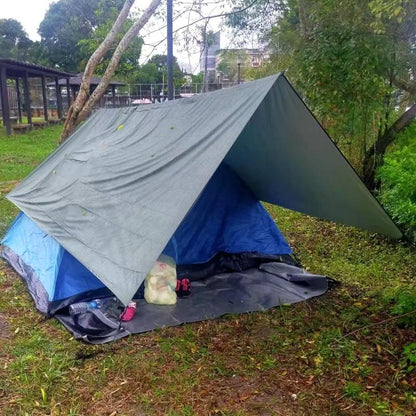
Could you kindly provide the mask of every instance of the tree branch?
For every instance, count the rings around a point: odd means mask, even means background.
[[[374,190],[375,186],[375,173],[377,168],[382,165],[382,157],[385,153],[389,145],[393,143],[397,136],[397,134],[409,126],[412,121],[416,118],[416,102],[409,109],[404,112],[382,136],[377,139],[374,145],[366,152],[363,164],[363,179],[365,183],[370,190]]]
[[[402,79],[399,79],[395,77],[393,77],[392,81],[394,82],[393,83],[397,88],[405,91],[411,94],[411,95],[415,95],[416,93],[416,82],[409,82]]]
[[[131,40],[137,35],[153,14],[160,4],[162,0],[153,0],[146,10],[144,11],[142,15],[127,32],[123,37],[116,48],[103,76],[95,89],[79,113],[79,120],[82,121],[89,115],[94,105],[107,88],[114,74],[122,55],[127,48]]]
[[[126,0],[121,11],[109,32],[102,43],[98,47],[88,60],[83,75],[79,91],[76,98],[68,111],[67,117],[63,129],[60,142],[66,139],[71,134],[75,127],[79,124],[78,120],[78,116],[88,99],[92,76],[97,65],[107,52],[112,46],[123,24],[127,18],[130,10],[135,0]]]

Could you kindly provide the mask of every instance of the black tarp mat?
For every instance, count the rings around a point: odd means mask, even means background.
[[[178,298],[177,305],[161,306],[149,304],[143,299],[137,299],[137,311],[133,321],[119,323],[116,317],[122,309],[118,310],[114,298],[105,298],[104,303],[107,307],[71,317],[65,309],[54,316],[77,338],[95,344],[106,343],[136,333],[141,333],[162,327],[176,326],[181,324],[216,318],[226,314],[231,314],[266,310],[272,307],[300,302],[325,293],[328,288],[326,277],[312,274],[298,267],[282,263],[272,262],[241,272],[224,273],[201,280],[192,283],[192,295],[187,298]]]

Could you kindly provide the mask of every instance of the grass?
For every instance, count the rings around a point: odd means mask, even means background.
[[[267,206],[307,270],[336,278],[340,283],[325,296],[302,303],[244,315],[229,315],[217,320],[161,329],[101,346],[86,345],[76,341],[54,320],[45,321],[36,311],[24,285],[4,262],[0,262],[0,407],[4,415],[168,415],[172,416],[215,415],[239,416],[258,415],[388,415],[405,416],[416,414],[415,330],[401,325],[391,314],[396,294],[412,288],[416,265],[414,249],[377,235],[311,218],[279,208]],[[56,146],[60,126],[9,138],[0,135],[1,164],[0,169],[1,202],[0,226],[3,233],[17,211],[4,197],[5,193],[27,174]]]
[[[21,180],[26,176],[49,154],[57,147],[61,126],[55,126],[37,130],[26,134],[6,136],[4,127],[0,129],[0,234],[3,235],[11,221],[14,218],[18,211],[4,196]]]

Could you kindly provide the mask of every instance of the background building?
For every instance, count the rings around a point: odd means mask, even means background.
[[[204,84],[211,84],[215,83],[217,79],[216,74],[216,59],[217,53],[220,48],[220,33],[219,31],[215,33],[211,31],[208,31],[203,34],[203,39],[200,45],[200,70],[204,75]]]

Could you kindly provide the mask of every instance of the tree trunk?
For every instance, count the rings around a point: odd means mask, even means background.
[[[117,47],[100,82],[91,95],[89,95],[90,84],[95,68],[104,56],[107,51],[113,46],[115,39],[127,17],[134,0],[126,0],[120,13],[116,21],[107,36],[90,58],[85,69],[80,89],[76,99],[70,108],[66,119],[60,141],[61,144],[75,129],[78,125],[88,117],[97,101],[100,99],[108,87],[122,56],[132,39],[137,35],[153,14],[161,2],[161,0],[153,0],[146,10],[143,13],[139,20],[138,19],[122,38]]]
[[[383,164],[383,157],[388,147],[396,138],[398,133],[405,129],[416,117],[416,103],[414,103],[390,128],[386,130],[384,134],[376,140],[375,144],[366,152],[363,164],[363,179],[365,183],[370,190],[374,190],[376,188],[375,175],[377,168]]]
[[[308,2],[304,0],[298,0],[298,12],[299,22],[300,34],[303,39],[307,39],[309,36],[308,17],[309,8],[307,5]]]

